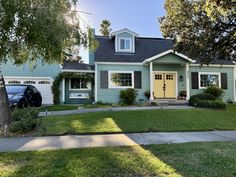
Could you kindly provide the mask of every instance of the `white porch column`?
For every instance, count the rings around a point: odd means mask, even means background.
[[[150,65],[150,100],[154,100],[153,93],[153,62],[150,62],[149,67]]]
[[[186,91],[187,95],[186,100],[189,100],[190,96],[190,85],[189,81],[190,83],[189,76],[189,63],[186,63],[186,77],[185,75],[186,79]]]
[[[65,101],[65,78],[63,78],[62,83],[62,102],[64,105]]]

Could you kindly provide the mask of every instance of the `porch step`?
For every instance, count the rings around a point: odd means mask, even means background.
[[[184,105],[188,104],[188,100],[184,100],[170,99],[157,99],[154,101],[158,104],[162,104],[173,105]]]

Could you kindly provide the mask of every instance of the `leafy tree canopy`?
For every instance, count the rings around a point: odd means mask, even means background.
[[[9,58],[14,60],[16,64],[21,64],[30,61],[34,61],[39,57],[44,59],[44,61],[48,63],[57,62],[62,62],[66,57],[66,52],[71,46],[78,45],[83,45],[84,47],[88,47],[88,37],[87,30],[83,31],[79,25],[79,19],[75,9],[77,0],[0,0],[0,63]]]
[[[166,16],[160,18],[159,20],[161,24],[161,30],[165,38],[169,38],[174,40],[175,44],[174,49],[179,52],[183,53],[192,58],[197,59],[204,63],[214,62],[216,60],[236,60],[236,0],[166,0],[165,5],[166,12]]]

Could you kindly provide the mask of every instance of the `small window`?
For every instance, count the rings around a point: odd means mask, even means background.
[[[162,74],[156,74],[155,76],[155,80],[162,80]]]
[[[48,84],[52,84],[48,81],[39,81],[38,84],[46,84],[44,85]]]
[[[127,72],[121,73],[123,72],[113,72],[111,73],[110,74],[110,87],[115,88],[122,88],[133,87],[133,77],[132,72]]]
[[[24,81],[24,84],[35,84],[37,82],[33,81]]]
[[[211,86],[213,86],[220,87],[219,74],[215,73],[217,74],[205,73],[201,73],[199,74],[200,76],[200,87],[198,88],[205,88]]]
[[[120,41],[120,46],[119,47],[121,48],[118,48],[122,51],[131,51],[131,39],[129,38],[121,38]]]
[[[166,76],[166,80],[173,80],[173,74],[167,74]]]
[[[74,78],[70,79],[70,89],[74,90],[85,89],[89,89],[88,85],[89,85],[85,80],[78,78]]]
[[[20,84],[20,81],[12,80],[13,81],[8,81],[8,84]]]

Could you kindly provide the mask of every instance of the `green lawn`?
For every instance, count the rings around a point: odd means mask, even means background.
[[[195,131],[218,130],[236,130],[236,106],[228,106],[226,110],[195,109],[189,110],[161,110],[131,111],[109,112],[102,112],[81,114],[64,116],[51,116],[43,118],[42,124],[43,130],[36,132],[36,135],[49,135],[72,134],[100,133],[134,132],[148,132],[153,131],[157,132],[164,131]]]
[[[48,106],[43,106],[38,109],[40,112],[45,112],[47,108],[47,111],[58,111],[69,110],[73,110],[78,109],[78,106],[72,105],[52,105]]]
[[[160,176],[179,177],[183,176],[190,177],[232,177],[236,176],[236,143],[230,142],[218,142],[216,143],[192,143],[167,145],[135,146],[131,147],[93,148],[83,149],[61,150],[30,152],[0,153],[0,176],[3,177],[65,177],[136,177],[149,177]]]

